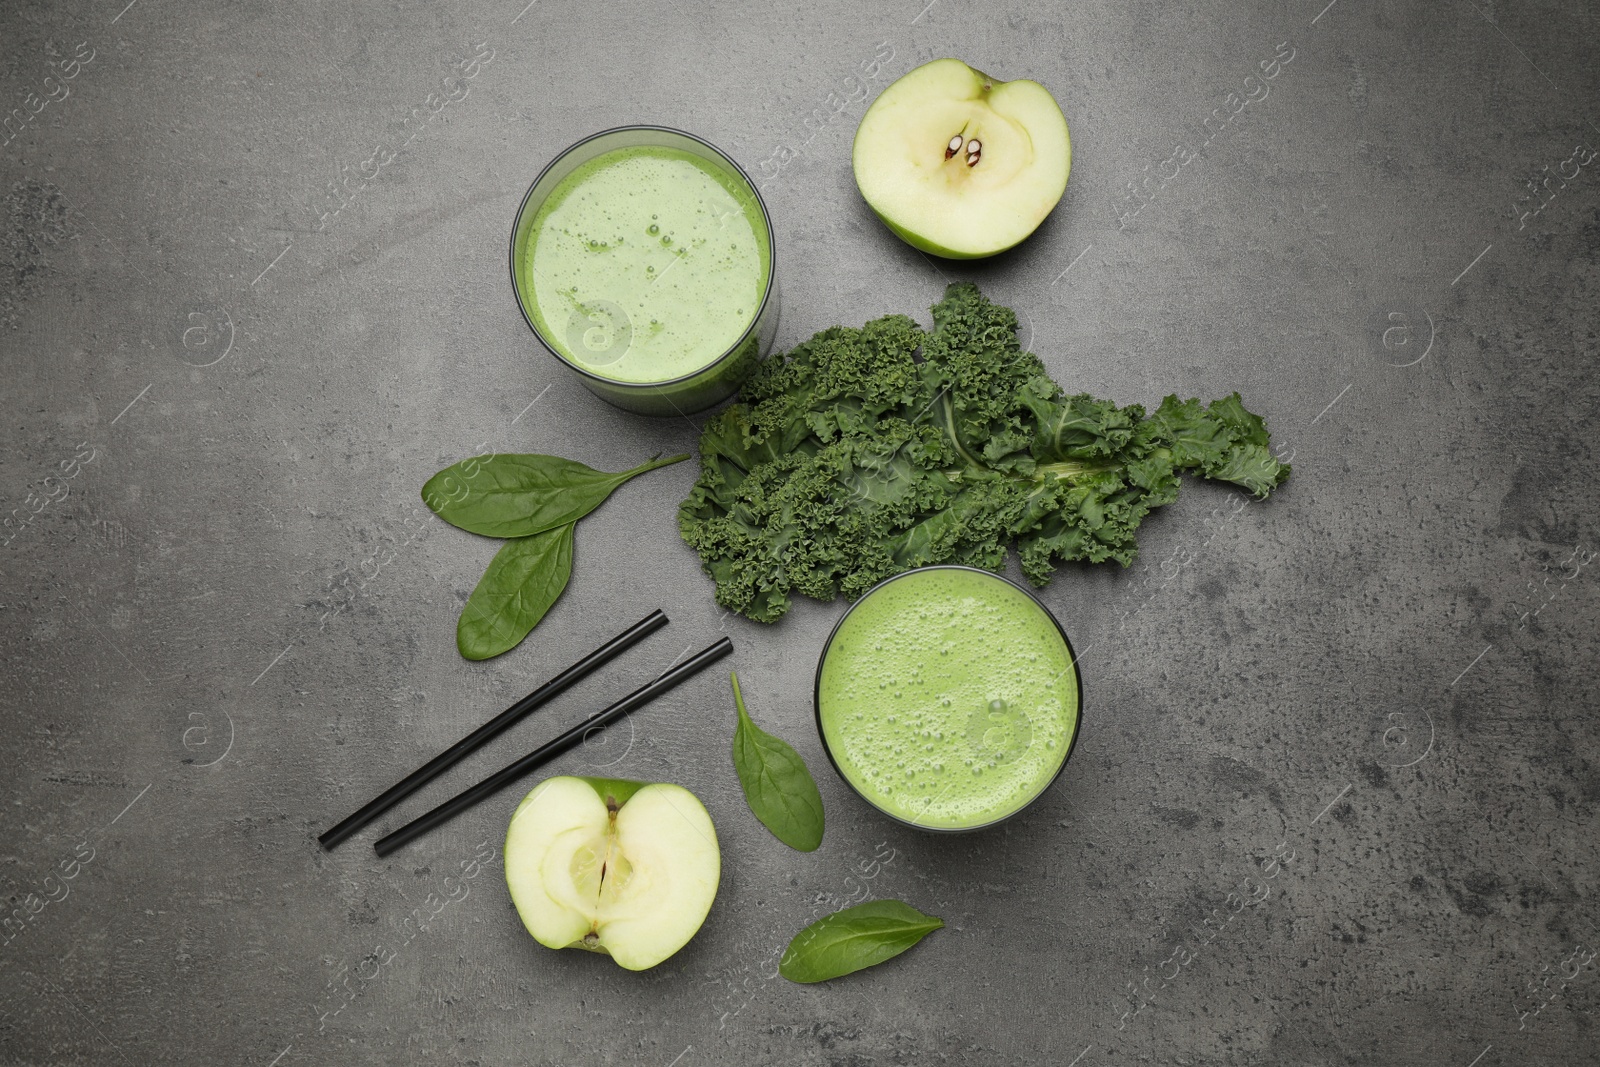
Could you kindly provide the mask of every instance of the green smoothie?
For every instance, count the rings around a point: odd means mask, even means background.
[[[829,641],[817,681],[817,715],[825,746],[842,775],[869,802],[898,819],[932,829],[968,829],[1000,820],[1027,805],[1055,778],[1072,745],[1078,722],[1079,685],[1071,652],[1053,618],[1030,596],[1003,578],[963,567],[934,567],[911,571],[875,589],[852,608]]]
[[[539,208],[517,262],[519,287],[530,293],[536,328],[567,360],[603,378],[630,383],[660,383],[688,376],[716,361],[742,338],[761,307],[771,268],[769,237],[763,211],[739,176],[687,151],[652,144],[612,149],[584,163],[562,179]]]

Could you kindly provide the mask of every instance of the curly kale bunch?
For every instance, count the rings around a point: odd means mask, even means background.
[[[700,441],[701,476],[679,511],[679,530],[717,584],[716,601],[757,621],[773,622],[788,610],[793,591],[822,600],[857,597],[879,581],[913,567],[946,562],[1000,570],[1008,547],[1015,542],[1025,575],[1038,586],[1049,581],[1055,559],[1131,562],[1136,553],[1135,530],[1150,510],[1177,499],[1181,472],[1233,483],[1263,498],[1290,474],[1271,454],[1264,421],[1244,408],[1237,393],[1206,405],[1168,395],[1154,412],[1063,391],[1018,343],[1014,311],[990,302],[972,284],[954,284],[933,308],[934,331],[925,333],[908,316],[890,315],[857,328],[833,327],[762,365],[734,405],[710,421]]]

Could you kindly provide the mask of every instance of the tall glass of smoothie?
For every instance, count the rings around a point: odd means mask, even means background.
[[[893,818],[924,830],[972,831],[1001,821],[1029,806],[1060,774],[1077,738],[1082,692],[1071,644],[1054,616],[1026,590],[991,572],[954,565],[914,569],[876,585],[843,615],[824,647],[815,682],[816,718],[825,749],[840,776],[867,802]]]
[[[510,247],[511,275],[522,313],[540,342],[599,396],[627,410],[654,415],[686,414],[709,407],[733,393],[770,349],[777,328],[778,302],[773,271],[775,247],[767,210],[749,177],[720,150],[693,135],[663,127],[630,126],[597,133],[564,150],[533,182],[518,212]]]

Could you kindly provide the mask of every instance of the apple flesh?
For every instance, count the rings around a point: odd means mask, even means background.
[[[998,81],[954,58],[923,63],[888,86],[865,113],[853,144],[853,169],[860,192],[881,220],[907,243],[932,254],[951,259],[982,258],[1017,245],[1034,231],[1059,201],[1067,183],[1071,159],[1069,132],[1060,107],[1047,89],[1032,80]]]
[[[549,948],[577,948],[609,954],[618,965],[630,970],[646,970],[671,956],[687,943],[705,921],[720,880],[720,852],[710,815],[694,795],[679,785],[560,776],[544,780],[527,795],[511,818],[504,850],[505,871],[511,896],[525,927],[536,940]]]

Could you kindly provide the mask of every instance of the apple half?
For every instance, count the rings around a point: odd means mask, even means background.
[[[642,970],[655,966],[682,948],[702,926],[714,899],[720,878],[720,852],[711,818],[697,797],[679,785],[563,776],[543,780],[523,800],[510,821],[504,851],[505,870],[511,897],[528,932],[549,948],[576,948],[609,954],[623,969]]]
[[[910,245],[946,259],[984,258],[1013,247],[1031,234],[1059,202],[1069,177],[1071,154],[1068,127],[1060,107],[1047,89],[1031,80],[998,81],[956,59],[946,58],[920,65],[885,88],[862,118],[853,145],[853,171],[862,196],[885,224]]]

